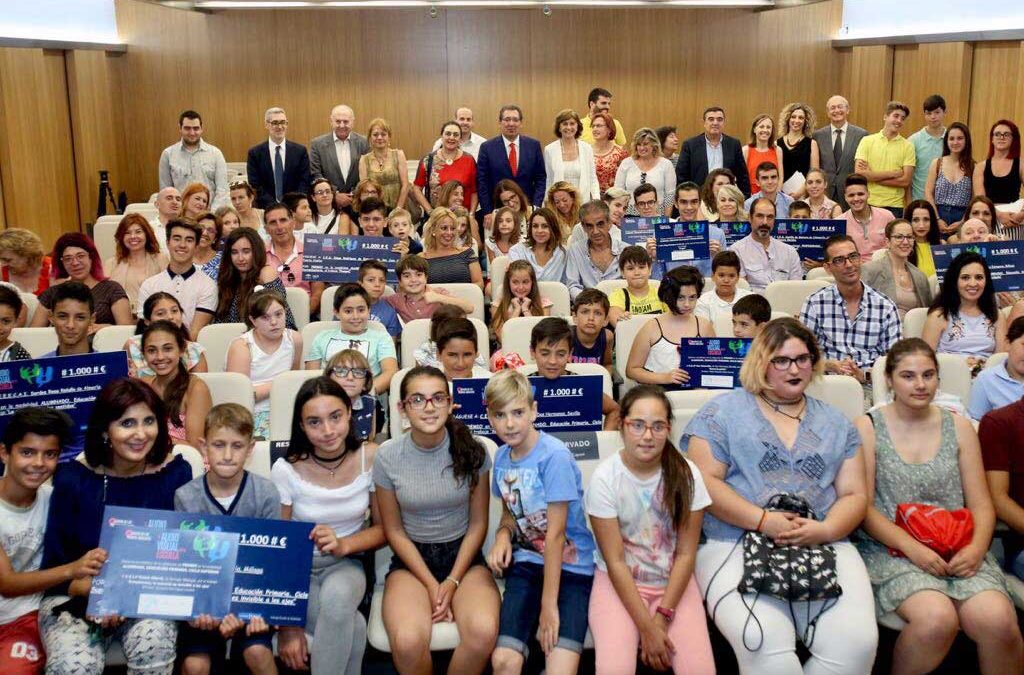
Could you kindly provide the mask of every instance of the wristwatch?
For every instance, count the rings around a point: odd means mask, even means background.
[[[670,622],[674,619],[675,613],[675,609],[667,608],[659,605],[656,609],[656,613],[666,618]]]

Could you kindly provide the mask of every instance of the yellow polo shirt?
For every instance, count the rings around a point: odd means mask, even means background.
[[[581,135],[579,139],[590,144],[594,143],[591,126],[591,120],[589,115],[582,118],[582,128]],[[619,145],[626,146],[627,140],[621,124],[618,119],[613,118],[616,129],[616,133],[614,141]]]
[[[906,166],[916,167],[916,154],[913,144],[899,134],[890,141],[880,132],[866,136],[859,142],[854,159],[867,161],[872,171],[890,171],[901,170]],[[873,206],[902,208],[905,203],[906,188],[887,186],[872,182],[869,186],[869,204]]]

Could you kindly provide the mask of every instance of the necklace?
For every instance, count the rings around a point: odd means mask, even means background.
[[[313,451],[310,456],[316,464],[325,470],[328,471],[331,477],[335,476],[336,471],[344,461],[347,453],[343,453],[339,459],[330,458],[330,459],[320,457]],[[334,462],[333,466],[330,462]]]
[[[802,395],[798,400],[790,402],[783,401],[777,402],[771,400],[762,392],[759,396],[773,411],[786,417],[799,422],[802,421],[802,417],[806,410],[806,401]],[[788,413],[781,409],[783,405],[795,405],[799,403],[802,404],[798,412],[794,415]]]
[[[446,165],[452,165],[454,161],[458,156],[459,149],[457,149],[454,157],[449,157],[445,150],[441,148],[440,153],[443,160]]]

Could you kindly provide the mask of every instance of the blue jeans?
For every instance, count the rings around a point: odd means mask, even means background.
[[[963,219],[966,212],[966,207],[951,205],[938,204],[937,207],[937,214],[939,218],[948,224],[951,224],[959,221]]]
[[[544,566],[527,562],[515,562],[505,574],[505,590],[501,608],[497,646],[512,649],[528,657],[528,643],[536,633],[539,621],[543,588]],[[582,652],[588,626],[588,613],[593,577],[569,572],[563,569],[561,573],[558,598],[559,630],[556,647],[578,653]]]

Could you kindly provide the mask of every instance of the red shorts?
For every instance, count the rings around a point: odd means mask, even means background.
[[[0,673],[7,675],[36,675],[43,672],[45,664],[45,653],[39,633],[38,624],[38,612],[35,611],[24,615],[9,623],[0,625]]]

